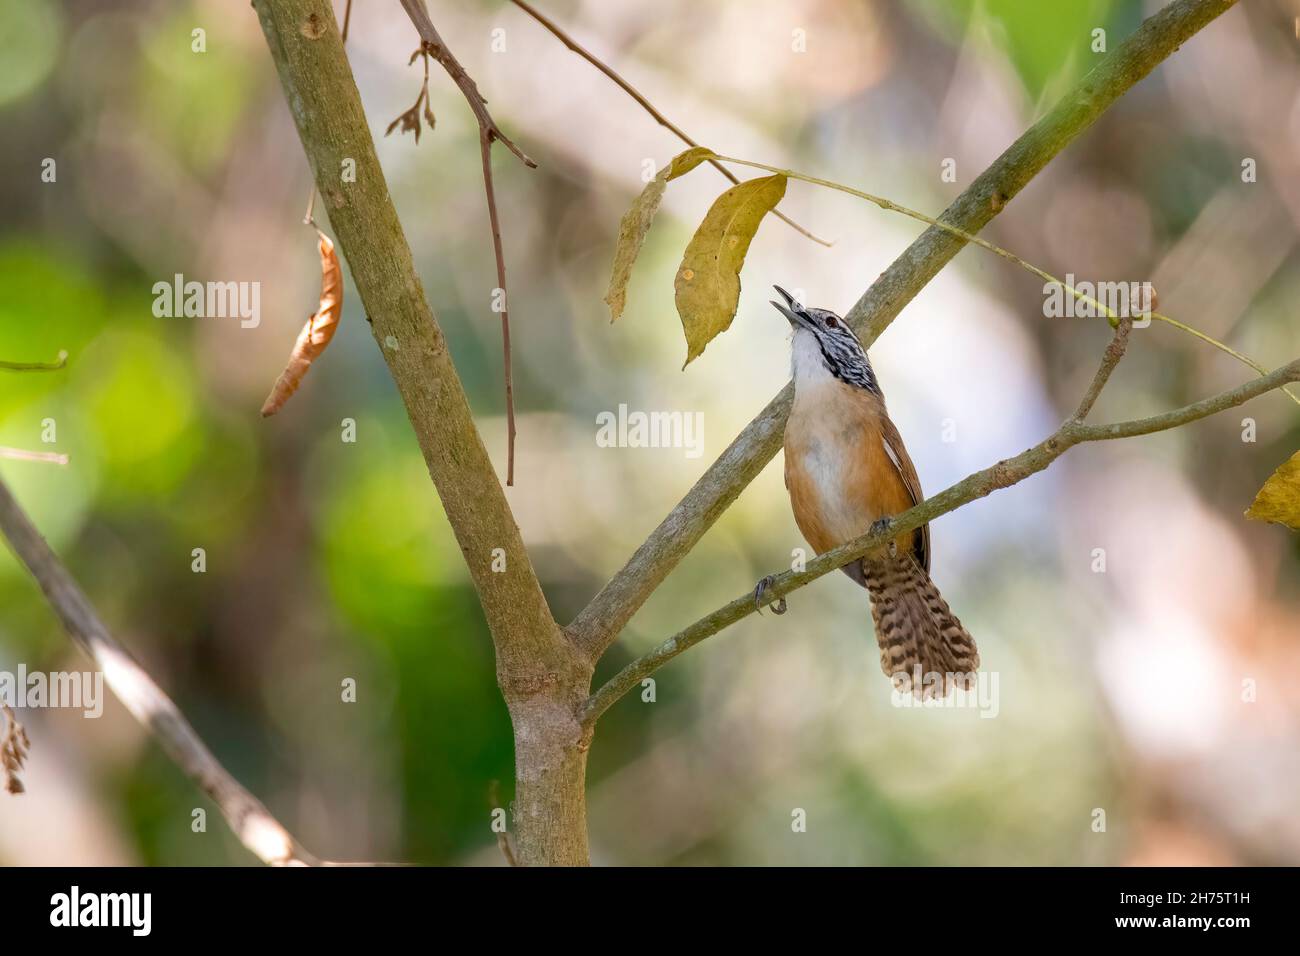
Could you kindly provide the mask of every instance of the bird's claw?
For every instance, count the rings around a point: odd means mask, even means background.
[[[893,517],[885,516],[874,521],[869,529],[869,533],[873,535],[883,535],[888,533],[893,524]],[[887,547],[888,552],[891,557],[897,556],[897,544],[895,540],[889,539]]]
[[[758,613],[762,614],[762,606],[761,602],[764,595],[774,582],[775,578],[771,575],[767,575],[758,582],[754,590],[754,598],[755,608]],[[787,606],[785,597],[781,597],[771,604],[771,610],[778,615],[786,614]]]

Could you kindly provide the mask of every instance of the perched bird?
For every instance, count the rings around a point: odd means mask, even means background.
[[[886,409],[884,398],[865,350],[852,329],[835,312],[802,306],[780,287],[775,287],[785,303],[772,302],[793,327],[792,359],[795,399],[784,432],[785,478],[796,523],[811,546],[820,554],[871,531],[886,529],[888,520],[923,500],[918,474]],[[916,693],[946,695],[952,686],[969,687],[980,662],[976,645],[930,579],[930,538],[928,525],[894,537],[884,548],[840,569],[868,590],[884,674]]]

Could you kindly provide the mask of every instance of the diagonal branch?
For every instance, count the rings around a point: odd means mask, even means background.
[[[400,0],[401,4],[417,31],[429,54],[439,62],[460,89],[474,114],[481,129],[486,132],[490,141],[500,141],[529,168],[536,168],[537,163],[530,158],[503,133],[490,114],[475,82],[447,47],[430,19],[423,0]]]
[[[51,452],[43,452],[0,446],[0,458],[38,462],[43,462],[64,465],[68,464],[69,460],[66,454]]]
[[[375,339],[400,394],[443,509],[455,535],[492,635],[498,683],[510,713],[516,742],[515,815],[520,862],[582,865],[589,861],[583,786],[587,747],[575,714],[589,689],[592,661],[567,638],[551,613],[502,486],[485,449],[442,330],[431,312],[380,164],[361,100],[328,0],[253,0],[288,105],[341,251],[346,258]],[[354,164],[355,176],[340,179],[343,162]]]
[[[1131,317],[1120,317],[1111,342],[1105,351],[1100,365],[1087,391],[1081,400],[1073,417],[1075,421],[1082,421],[1086,419],[1115,368],[1123,357],[1127,347],[1133,323]]]
[[[545,687],[554,673],[577,666],[578,656],[558,633],[502,487],[474,423],[468,400],[441,330],[429,306],[370,135],[364,109],[328,2],[321,0],[253,0],[291,112],[341,251],[345,257],[379,348],[401,396],[443,508],[459,544],[493,635],[500,681],[508,696],[518,688]],[[355,162],[356,177],[340,178],[343,161]],[[318,25],[304,31],[304,22]]]
[[[1018,139],[947,208],[941,220],[968,233],[978,233],[1057,155],[1122,95],[1205,26],[1232,6],[1236,0],[1176,0],[1142,23],[1138,30],[1112,51],[1049,111]],[[574,640],[594,658],[604,651],[645,601],[778,450],[794,391],[788,383],[715,461],[619,571],[567,628]],[[920,290],[967,244],[964,238],[932,225],[874,283],[846,315],[866,346],[870,346]]]
[[[506,273],[491,165],[491,146],[494,141],[500,141],[528,167],[536,168],[537,164],[525,154],[503,133],[487,110],[486,104],[475,83],[444,43],[429,17],[423,0],[399,0],[421,38],[422,49],[440,63],[460,89],[475,115],[479,126],[483,176],[495,257],[498,287],[502,298],[500,311],[502,327],[503,371],[505,381],[508,445],[506,485],[513,485],[516,434],[509,319],[509,297],[506,284]]]
[[[62,369],[66,366],[67,356],[67,351],[61,351],[54,362],[17,362],[0,360],[0,370],[13,371],[53,371]]]
[[[590,697],[582,710],[583,723],[589,727],[617,700],[669,660],[752,613],[881,546],[896,537],[1002,488],[1007,488],[1048,467],[1067,450],[1079,444],[1139,436],[1175,428],[1241,404],[1267,392],[1300,380],[1300,359],[1231,390],[1169,412],[1146,418],[1104,425],[1087,425],[1077,417],[1067,420],[1053,435],[1022,453],[975,473],[894,518],[886,528],[869,533],[810,560],[802,571],[789,571],[770,577],[760,599],[751,591],[700,619],[622,669]],[[1122,354],[1122,325],[1099,371],[1102,386]]]
[[[514,4],[530,16],[558,39],[569,49],[587,61],[624,91],[660,125],[669,130],[688,146],[697,148],[700,144],[670,121],[651,104],[648,99],[619,74],[576,41],[558,25],[525,0],[511,0]],[[832,243],[815,235],[778,210],[774,210],[774,214],[804,236],[824,246],[830,247]],[[707,161],[734,185],[739,183],[739,179],[716,158]]]
[[[70,637],[104,674],[105,681],[134,717],[153,734],[172,759],[216,804],[241,843],[265,863],[281,865],[313,865],[317,863],[259,801],[221,765],[177,707],[148,674],[108,632],[83,593],[1,480],[0,483],[0,531],[36,580]]]

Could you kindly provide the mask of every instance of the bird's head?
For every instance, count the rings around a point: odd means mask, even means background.
[[[779,286],[773,286],[785,302],[771,302],[785,317],[792,327],[792,369],[796,386],[831,377],[853,386],[879,393],[877,382],[865,349],[849,325],[837,314],[829,310],[806,307]]]

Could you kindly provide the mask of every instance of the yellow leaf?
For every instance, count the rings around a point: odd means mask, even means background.
[[[711,340],[729,327],[737,311],[740,291],[739,273],[751,242],[764,216],[775,207],[784,196],[787,180],[782,174],[743,182],[730,189],[716,200],[688,245],[675,280],[676,305],[683,324],[688,346],[687,364],[700,355]]]
[[[670,181],[688,173],[703,162],[711,159],[716,155],[706,147],[694,147],[679,154],[672,160],[667,168],[662,172],[666,174],[666,180]]]
[[[1293,530],[1300,531],[1300,451],[1279,466],[1266,481],[1251,506],[1245,513],[1247,518],[1286,525]]]
[[[715,153],[704,147],[694,147],[678,155],[650,181],[621,220],[609,285],[604,300],[610,309],[612,322],[617,320],[624,311],[631,271],[662,200],[668,182],[689,172],[701,163],[713,157]]]

